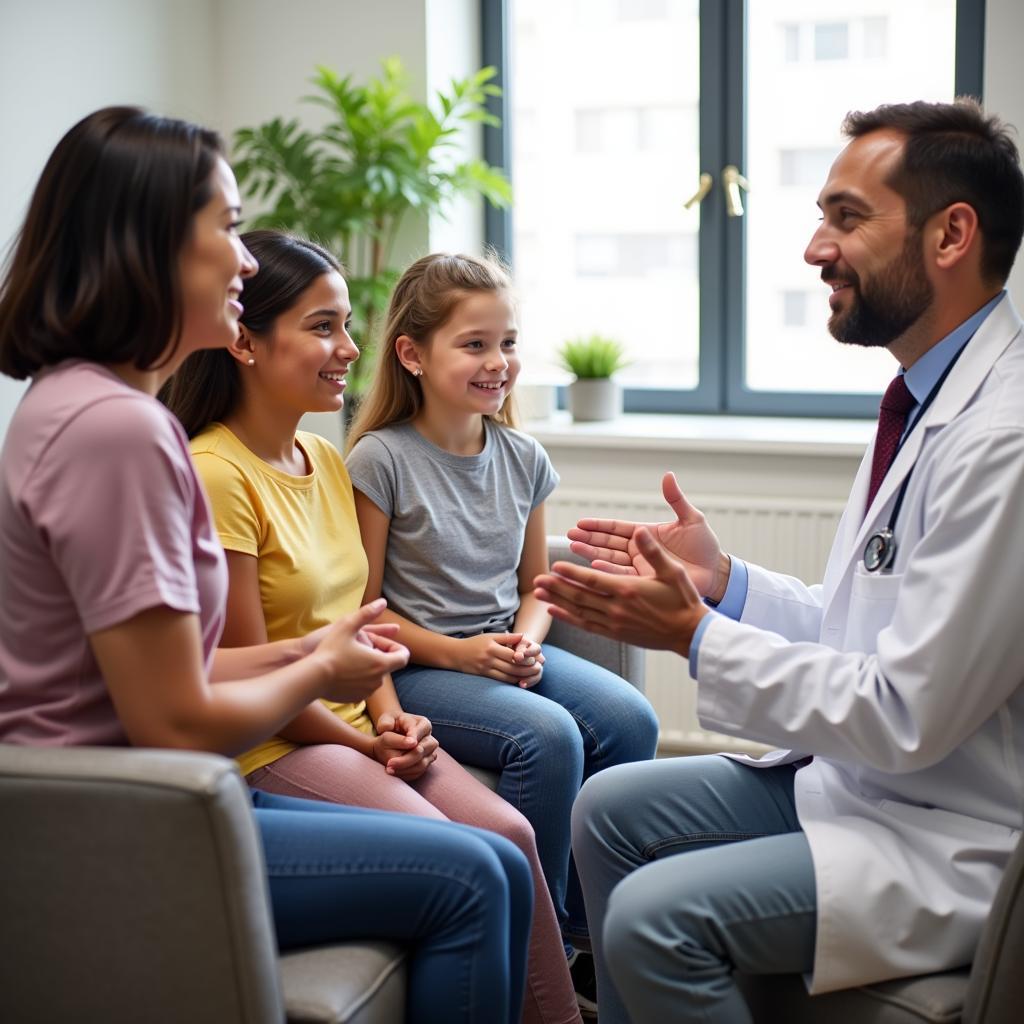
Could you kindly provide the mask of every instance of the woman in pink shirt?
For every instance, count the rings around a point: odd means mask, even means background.
[[[42,173],[0,291],[0,372],[32,382],[9,425],[0,465],[0,742],[37,745],[124,744],[239,753],[274,733],[318,696],[346,702],[363,699],[408,658],[388,627],[371,625],[384,606],[379,601],[301,640],[218,651],[227,587],[224,560],[181,428],[153,396],[190,352],[229,345],[237,335],[244,281],[259,269],[237,235],[240,198],[217,136],[199,127],[116,106],[87,116],[61,140]],[[284,948],[365,937],[398,940],[411,946],[407,1019],[426,1022],[512,1022],[519,1019],[532,903],[530,872],[523,854],[500,836],[448,823],[254,793],[279,943]]]

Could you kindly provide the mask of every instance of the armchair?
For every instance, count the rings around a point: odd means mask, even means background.
[[[972,965],[950,971],[890,981],[814,997],[808,996],[800,976],[742,977],[740,981],[756,1024],[871,1024],[1016,1024],[1021,1018],[1021,1007],[1024,1002],[1024,975],[1019,968],[1024,940],[1024,845],[1018,844],[997,892]]]
[[[277,955],[260,850],[245,786],[232,761],[218,755],[158,750],[99,748],[27,748],[0,744],[0,814],[4,838],[0,845],[0,1018],[26,1024],[57,1024],[62,1021],[164,1024],[280,1024],[399,1024],[404,1018],[405,969],[402,949],[385,943],[358,942]],[[643,688],[643,653],[556,623],[551,640],[621,674]],[[569,555],[564,540],[552,539],[552,559]]]

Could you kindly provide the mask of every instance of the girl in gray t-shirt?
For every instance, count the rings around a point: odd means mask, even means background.
[[[508,276],[494,262],[436,253],[413,263],[395,288],[373,386],[353,424],[347,465],[356,493],[357,513],[370,568],[366,599],[383,594],[412,654],[410,665],[393,677],[403,706],[430,719],[441,745],[458,759],[500,772],[499,792],[533,824],[544,871],[566,940],[588,935],[582,897],[570,860],[570,810],[583,780],[608,766],[654,757],[658,723],[648,701],[622,678],[544,642],[551,618],[533,594],[533,578],[547,569],[544,502],[559,480],[543,448],[516,428],[511,391],[519,372],[515,305]]]

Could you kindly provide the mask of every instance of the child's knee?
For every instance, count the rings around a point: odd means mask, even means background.
[[[542,713],[530,719],[527,724],[532,738],[531,749],[546,762],[558,764],[560,772],[570,774],[577,769],[581,778],[584,758],[583,743],[578,724],[571,714],[559,705],[547,701]]]
[[[501,808],[490,808],[483,826],[499,834],[512,843],[529,859],[535,859],[537,855],[534,829],[524,815],[510,804],[500,799]]]

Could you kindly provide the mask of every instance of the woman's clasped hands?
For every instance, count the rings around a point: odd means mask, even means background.
[[[377,734],[373,747],[373,754],[376,760],[385,766],[387,773],[408,782],[413,781],[422,776],[437,758],[439,742],[432,734],[432,724],[426,717],[402,711],[398,714],[383,712],[375,723]]]

